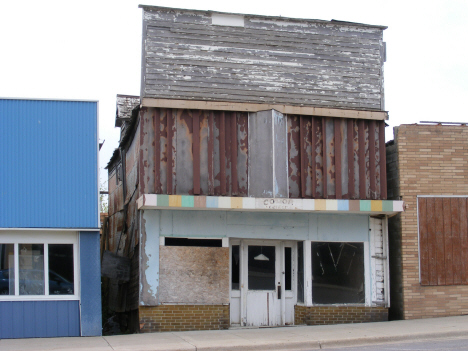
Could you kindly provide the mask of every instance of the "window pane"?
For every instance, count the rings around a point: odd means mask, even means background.
[[[275,246],[248,246],[248,290],[275,290],[276,286],[275,281]]]
[[[312,291],[312,295],[313,303],[323,304],[340,303],[365,303],[364,274],[364,254],[363,243],[338,243],[314,242],[312,245],[312,270],[313,274]]]
[[[291,290],[292,284],[292,270],[291,259],[292,249],[289,247],[285,247],[285,290]]]
[[[44,244],[19,244],[19,295],[44,295]]]
[[[74,294],[74,275],[73,244],[49,244],[48,250],[49,266],[49,294],[52,295],[61,294],[59,295],[68,294]]]
[[[304,302],[304,263],[303,246],[304,248],[303,242],[298,242],[297,250],[298,252],[298,264],[297,285],[297,301],[300,302]]]
[[[15,295],[14,284],[14,248],[14,244],[0,244],[0,295]]]
[[[232,248],[232,252],[231,273],[231,286],[232,290],[239,290],[239,286],[240,266],[239,245],[233,245]]]

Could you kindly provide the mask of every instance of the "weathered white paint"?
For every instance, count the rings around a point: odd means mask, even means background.
[[[384,224],[387,222],[382,219],[370,217],[369,221],[370,229],[370,237],[369,241],[370,249],[370,260],[371,268],[370,266],[371,280],[371,303],[381,305],[387,303],[385,284],[387,285],[388,276],[386,272],[387,270],[387,249],[384,243],[386,242]]]
[[[242,255],[241,268],[241,295],[245,298],[241,299],[243,305],[239,306],[237,292],[231,291],[231,303],[233,304],[231,310],[240,306],[242,325],[247,326],[263,326],[292,325],[294,322],[294,306],[297,300],[296,293],[297,281],[294,275],[292,278],[292,291],[285,292],[285,276],[283,273],[285,269],[285,264],[284,247],[291,247],[293,253],[296,247],[295,243],[291,242],[266,240],[259,241],[245,240],[241,240],[241,251]],[[254,245],[275,246],[275,290],[249,290],[248,285],[248,245]],[[297,260],[295,255],[291,256],[293,273],[296,270]],[[237,310],[231,320],[231,321],[238,321]],[[281,298],[278,300],[278,289],[281,289]],[[237,244],[239,241],[233,241],[232,244]]]
[[[140,305],[155,305],[159,303],[158,299],[159,277],[159,252],[160,238],[159,240],[161,217],[161,213],[156,211],[140,211],[141,220],[140,221],[140,261],[141,265],[140,270]]]

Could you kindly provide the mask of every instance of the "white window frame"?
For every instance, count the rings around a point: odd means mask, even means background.
[[[15,295],[0,295],[0,301],[26,301],[49,300],[79,300],[80,295],[79,264],[79,233],[67,231],[16,231],[5,231],[0,232],[0,244],[14,244],[14,263],[15,277],[19,277],[19,251],[18,244],[44,244],[44,295],[19,295],[19,279],[15,279]],[[73,244],[74,284],[74,295],[49,295],[49,279],[48,244]]]

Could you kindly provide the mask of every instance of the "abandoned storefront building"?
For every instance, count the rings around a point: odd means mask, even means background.
[[[403,209],[402,201],[386,201],[385,121],[388,117],[383,104],[384,27],[344,22],[295,19],[143,6],[143,65],[140,97],[118,95],[116,125],[121,127],[121,143],[109,163],[109,230],[105,238],[106,250],[125,258],[130,266],[128,278],[110,284],[114,310],[131,313],[131,329],[143,331],[218,329],[233,326],[263,326],[375,321],[386,320],[389,300],[387,252],[387,218]]]

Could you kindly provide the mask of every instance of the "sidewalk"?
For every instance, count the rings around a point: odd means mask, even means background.
[[[0,350],[5,351],[57,350],[118,351],[180,350],[201,351],[254,350],[258,351],[289,350],[304,350],[372,344],[393,341],[414,341],[418,339],[436,338],[468,335],[468,316],[453,317],[357,324],[349,324],[318,326],[306,326],[271,328],[245,329],[236,329],[213,331],[168,332],[159,333],[124,335],[100,337],[24,339],[0,339]]]

